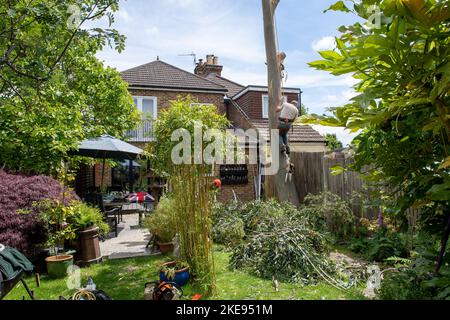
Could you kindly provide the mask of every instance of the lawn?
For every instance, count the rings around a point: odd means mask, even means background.
[[[225,300],[285,300],[289,299],[302,300],[350,300],[363,298],[359,290],[355,289],[347,291],[342,291],[324,283],[306,286],[281,283],[279,292],[275,292],[271,281],[258,278],[250,275],[242,271],[228,270],[229,253],[224,252],[217,248],[215,254],[217,293],[212,299]],[[93,278],[98,288],[104,291],[115,300],[143,300],[144,284],[158,279],[159,266],[169,258],[161,256],[146,257],[122,260],[107,260],[100,264],[82,270],[82,284],[84,285],[89,276]],[[37,289],[34,277],[28,279],[27,283],[34,292],[37,300],[57,300],[61,295],[68,299],[75,291],[67,289],[66,280],[54,280],[41,276],[41,287]],[[21,300],[26,294],[25,290],[20,283],[8,296],[5,300]],[[184,299],[189,299],[200,291],[192,285],[187,285],[184,289]]]

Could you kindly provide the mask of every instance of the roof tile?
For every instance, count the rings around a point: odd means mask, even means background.
[[[135,86],[140,87],[174,89],[184,90],[218,91],[226,93],[227,89],[223,86],[214,82],[161,61],[159,60],[121,72],[121,76],[131,87]]]

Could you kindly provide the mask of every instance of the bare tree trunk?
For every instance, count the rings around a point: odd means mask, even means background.
[[[447,245],[450,234],[450,208],[447,206],[444,207],[444,212],[448,218],[447,219],[447,223],[445,228],[444,231],[441,243],[441,248],[436,265],[435,272],[434,271],[435,276],[437,276],[443,264]]]
[[[276,33],[274,19],[275,11],[280,0],[262,0],[263,15],[264,21],[264,32],[266,47],[266,51],[268,71],[269,110],[269,129],[278,129],[278,122],[276,108],[280,103],[281,93],[281,72],[278,59],[278,53]],[[291,203],[295,206],[299,206],[299,198],[294,183],[291,181],[285,182],[286,170],[287,156],[280,153],[281,170],[274,176],[266,176],[266,198],[276,198],[281,201],[287,201]],[[280,150],[272,150],[272,152],[280,152]],[[275,143],[271,138],[271,144]]]

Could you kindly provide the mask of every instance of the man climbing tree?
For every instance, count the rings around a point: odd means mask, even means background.
[[[282,104],[276,108],[276,112],[280,114],[278,120],[279,118],[279,123],[278,128],[280,131],[280,149],[281,153],[284,153],[289,156],[290,155],[290,151],[288,139],[288,133],[296,119],[297,119],[299,115],[299,111],[297,107],[298,101],[292,101],[292,103],[288,103],[285,97],[281,98]]]

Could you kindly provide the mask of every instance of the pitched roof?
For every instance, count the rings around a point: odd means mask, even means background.
[[[214,82],[181,69],[159,60],[157,60],[150,63],[146,64],[121,72],[121,76],[125,81],[129,83],[130,87],[139,87],[161,89],[168,89],[209,91],[226,93],[227,89],[223,86]]]
[[[293,130],[290,130],[288,134],[290,142],[311,143],[325,143],[326,141],[324,137],[310,126],[306,125],[298,125],[293,125]],[[266,141],[270,141],[269,130],[269,120],[255,120],[251,123],[258,131],[262,138],[266,140]]]
[[[207,79],[216,83],[228,89],[228,91],[227,96],[231,98],[244,89],[244,86],[241,85],[237,83],[213,73],[211,73],[206,77]]]

